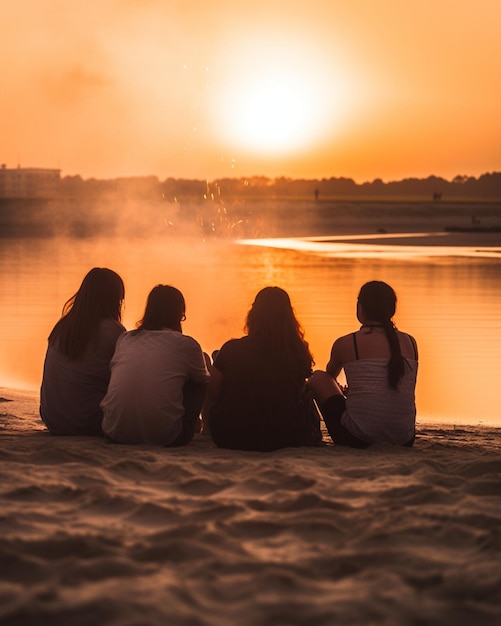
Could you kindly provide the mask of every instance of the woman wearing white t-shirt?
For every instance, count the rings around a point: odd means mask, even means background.
[[[111,364],[111,378],[107,393],[101,404],[103,411],[103,430],[111,441],[127,444],[148,444],[164,446],[178,446],[187,444],[193,437],[199,421],[199,416],[205,397],[209,375],[206,365],[206,359],[198,342],[191,337],[182,334],[181,323],[185,318],[185,302],[182,293],[176,288],[166,285],[157,285],[149,294],[143,319],[139,322],[136,330],[126,333],[119,339]]]

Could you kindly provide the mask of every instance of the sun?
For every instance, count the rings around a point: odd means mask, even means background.
[[[307,51],[291,48],[290,44],[252,50],[248,55],[240,52],[237,60],[226,74],[224,84],[217,93],[217,101],[214,107],[218,132],[227,145],[238,151],[244,151],[258,155],[283,155],[302,150],[324,139],[326,134],[339,119],[341,112],[330,84],[336,80],[320,56],[315,57],[311,48]]]
[[[306,145],[315,132],[315,104],[308,82],[290,72],[281,74],[260,75],[244,82],[240,88],[234,104],[234,114],[228,121],[229,126],[228,130],[236,143],[253,151],[276,152],[283,152]]]

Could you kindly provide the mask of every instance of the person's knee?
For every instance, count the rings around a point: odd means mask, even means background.
[[[334,395],[343,395],[335,380],[326,372],[322,370],[316,370],[308,380],[307,384],[317,402],[321,404],[330,397]]]
[[[308,387],[313,390],[318,387],[322,386],[326,384],[326,377],[330,378],[326,371],[320,370],[315,370],[309,378],[308,377],[307,383]]]

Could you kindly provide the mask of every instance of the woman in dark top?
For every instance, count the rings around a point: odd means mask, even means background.
[[[124,284],[119,275],[107,268],[92,268],[85,277],[77,293],[64,304],[62,316],[50,333],[44,367],[41,389],[40,414],[50,432],[55,435],[100,435],[102,418],[100,403],[106,392],[110,377],[110,363],[117,339],[125,330],[121,323],[121,313],[124,296]]]
[[[210,432],[216,445],[226,448],[267,451],[290,446],[315,445],[321,441],[319,418],[312,401],[305,391],[305,381],[311,375],[313,360],[302,329],[295,316],[288,294],[280,287],[266,287],[259,292],[247,316],[246,324],[247,336],[226,342],[219,351],[211,368],[209,422]]]

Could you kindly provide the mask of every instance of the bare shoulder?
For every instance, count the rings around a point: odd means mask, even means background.
[[[344,362],[352,358],[353,350],[353,333],[351,333],[340,337],[335,340],[332,349],[332,354],[336,356],[338,361]]]
[[[418,351],[416,339],[411,335],[405,332],[397,331],[402,352],[403,356],[406,358],[413,359],[417,360],[418,356]]]
[[[341,336],[335,340],[334,345],[343,346],[343,345],[347,345],[348,343],[353,341],[352,337],[353,333],[349,333],[349,334],[342,336]]]

